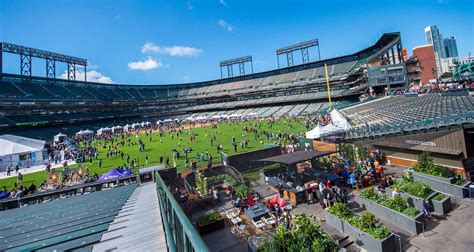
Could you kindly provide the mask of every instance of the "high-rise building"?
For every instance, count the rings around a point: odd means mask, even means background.
[[[438,76],[442,74],[442,58],[444,58],[444,48],[442,36],[439,31],[437,27],[438,26],[432,25],[425,28],[426,43],[433,46],[435,56],[436,64],[436,71]]]
[[[436,65],[435,54],[433,49],[433,45],[425,45],[421,46],[418,46],[414,48],[413,49],[413,54],[414,58],[418,61],[420,70],[421,80],[421,84],[427,84],[431,81],[429,80],[434,80],[438,77],[437,76],[435,72],[437,66]]]
[[[456,40],[454,36],[451,36],[447,38],[444,38],[443,42],[444,44],[445,58],[458,57],[458,52]]]

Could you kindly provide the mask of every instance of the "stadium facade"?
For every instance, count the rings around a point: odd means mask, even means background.
[[[21,75],[2,73],[0,80],[0,127],[11,127],[35,125],[55,125],[130,117],[159,117],[178,118],[200,112],[207,112],[209,116],[221,114],[239,113],[244,115],[254,113],[260,116],[273,116],[313,114],[327,107],[328,92],[326,87],[325,64],[327,67],[332,99],[336,104],[347,101],[356,101],[360,95],[369,91],[367,69],[373,66],[396,64],[403,63],[400,33],[386,33],[376,43],[367,48],[352,54],[269,71],[228,78],[209,81],[184,84],[142,85],[106,84],[52,78],[34,77],[23,72],[23,57]],[[396,88],[403,87],[406,83],[397,82]],[[406,70],[401,73],[406,75]],[[390,88],[390,84],[384,86]]]

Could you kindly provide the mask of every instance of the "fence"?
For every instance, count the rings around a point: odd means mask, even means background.
[[[162,216],[168,249],[170,252],[195,251],[201,251],[205,252],[210,251],[185,214],[162,179],[158,172],[155,172],[156,187]]]

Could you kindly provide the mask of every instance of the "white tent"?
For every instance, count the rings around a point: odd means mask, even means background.
[[[157,124],[161,124],[162,122],[162,120],[159,120],[155,123]]]
[[[170,119],[166,119],[162,122],[167,123],[172,122],[172,120]]]
[[[222,117],[218,115],[215,115],[210,118],[212,119],[219,119]]]
[[[322,128],[321,127],[320,125],[317,125],[315,128],[307,132],[306,133],[306,138],[315,139],[320,137]]]
[[[41,162],[43,159],[43,152],[45,141],[29,138],[7,134],[0,136],[0,169],[4,169],[7,165],[11,164],[15,165],[17,163],[28,162],[28,165],[35,163]]]
[[[195,120],[205,120],[208,118],[203,116],[199,116],[195,118],[197,119]]]
[[[239,118],[243,115],[239,114],[232,114],[228,117],[231,118]]]
[[[124,131],[127,132],[128,132],[131,127],[131,125],[127,124],[124,126]]]
[[[345,118],[337,109],[333,109],[330,113],[332,124],[333,124],[337,127],[342,129],[347,130],[351,128],[351,126],[350,124]]]
[[[250,113],[246,116],[251,117],[258,117],[257,113],[253,112],[251,113]]]
[[[177,118],[175,118],[174,121],[178,122],[181,121]]]
[[[185,121],[195,121],[195,118],[191,117],[187,117],[186,119],[185,117]]]
[[[86,131],[82,131],[82,135],[90,135],[94,134],[94,132],[88,129],[84,130]]]
[[[55,135],[53,139],[54,142],[62,142],[67,136],[66,134],[60,133],[56,135]]]

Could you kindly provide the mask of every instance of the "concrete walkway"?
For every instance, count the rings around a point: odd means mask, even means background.
[[[45,165],[37,165],[29,168],[20,168],[19,170],[23,175],[38,172],[45,171]],[[11,176],[7,176],[6,171],[0,173],[0,180],[3,179],[13,177],[17,177],[18,174],[13,170],[10,175]],[[59,168],[63,168],[62,163],[57,163],[59,164],[53,164],[51,169],[53,170]],[[77,163],[74,161],[68,161],[68,165],[71,166],[71,165],[75,165]]]

